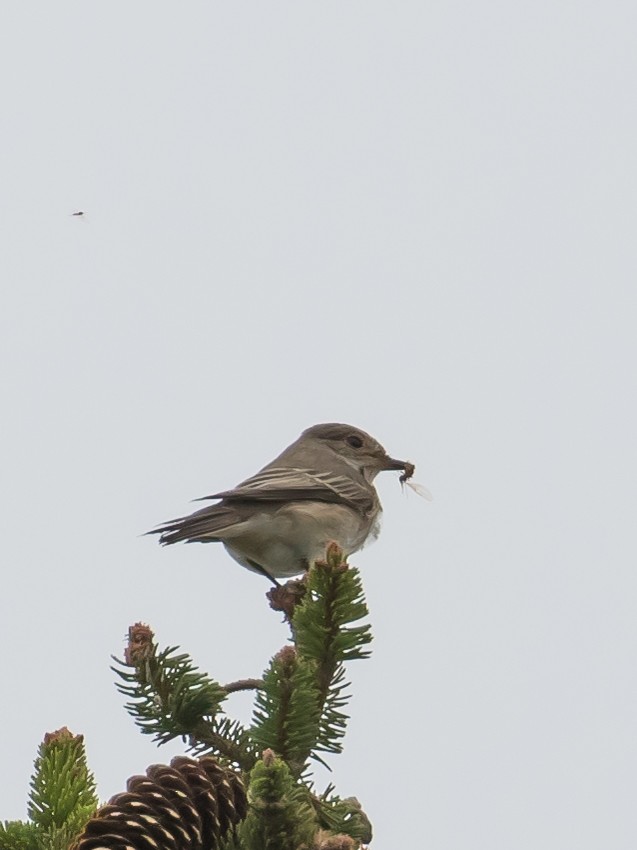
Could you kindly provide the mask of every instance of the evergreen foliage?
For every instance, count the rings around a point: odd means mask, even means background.
[[[358,800],[354,797],[342,799],[333,794],[333,788],[329,787],[321,798],[312,800],[316,808],[317,820],[321,827],[333,834],[344,834],[349,836],[359,844],[368,844],[372,839],[372,827]]]
[[[310,763],[341,751],[348,716],[345,711],[349,698],[346,663],[369,656],[370,626],[359,622],[368,614],[358,571],[349,567],[337,546],[331,545],[324,561],[315,562],[301,581],[292,581],[267,593],[272,608],[283,612],[291,630],[291,642],[274,655],[261,679],[246,679],[223,686],[199,670],[190,656],[175,647],[160,649],[149,626],[138,623],[131,627],[124,660],[115,659],[118,689],[127,699],[125,707],[143,733],[162,744],[179,737],[199,759],[175,758],[169,767],[157,765],[128,782],[128,791],[115,797],[95,813],[97,803],[93,779],[86,767],[82,739],[64,730],[47,737],[40,749],[33,779],[28,823],[12,822],[0,827],[0,850],[67,850],[73,842],[75,850],[137,850],[142,847],[162,850],[355,850],[371,840],[371,827],[356,798],[338,798],[332,785],[320,796],[311,781]],[[226,703],[232,691],[256,689],[255,706],[251,724],[245,727],[225,713]]]
[[[28,810],[31,821],[45,833],[52,835],[58,830],[67,827],[77,832],[93,813],[98,803],[93,775],[87,768],[83,736],[74,736],[66,727],[47,735],[40,746],[31,783],[31,792]]]
[[[0,850],[40,850],[41,846],[37,827],[32,823],[25,823],[21,821],[6,821],[0,824]]]
[[[298,783],[284,760],[275,756],[272,750],[267,749],[263,754],[263,758],[256,763],[250,775],[248,799],[249,803],[248,814],[239,829],[240,846],[256,850],[292,850],[304,846],[309,847],[316,830],[316,820],[309,801],[306,789]]]
[[[320,697],[313,664],[300,657],[293,647],[285,646],[273,659],[263,678],[263,688],[257,692],[253,724],[250,731],[258,750],[271,749],[284,759],[292,775],[298,777],[304,769],[308,756],[317,743],[320,717]]]
[[[67,850],[72,840],[83,828],[98,806],[93,775],[87,767],[83,736],[73,735],[66,727],[46,735],[39,749],[31,781],[31,789],[28,806],[29,822],[16,821],[7,823],[0,827],[0,850]]]
[[[334,545],[328,549],[326,562],[317,562],[307,575],[307,594],[293,613],[293,629],[299,654],[310,662],[314,662],[321,710],[316,749],[326,752],[339,753],[342,749],[340,741],[345,732],[347,715],[341,710],[348,701],[344,662],[369,657],[369,652],[363,649],[372,639],[369,624],[351,626],[368,614],[358,571],[350,568],[343,562],[340,550]]]
[[[222,686],[199,671],[187,654],[178,652],[176,647],[169,647],[159,652],[151,631],[147,626],[138,623],[129,629],[129,643],[124,661],[114,658],[119,666],[112,668],[124,683],[117,684],[117,689],[129,699],[125,706],[143,733],[151,735],[160,745],[180,736],[196,752],[214,752],[223,759],[245,768],[254,763],[245,731],[240,724],[225,717],[221,706],[228,695]]]

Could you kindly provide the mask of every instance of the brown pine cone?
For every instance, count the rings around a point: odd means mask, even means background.
[[[132,776],[127,783],[127,792],[116,795],[92,817],[75,843],[73,850],[147,850],[160,847],[164,850],[215,850],[224,835],[245,817],[247,810],[246,794],[240,778],[231,769],[222,767],[209,755],[196,760],[185,757],[175,757],[169,765],[154,765],[148,768],[145,776]]]

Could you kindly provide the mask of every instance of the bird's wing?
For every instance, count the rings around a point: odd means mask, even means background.
[[[309,469],[282,467],[271,467],[263,470],[230,490],[207,496],[202,499],[223,499],[227,504],[236,501],[252,501],[283,502],[301,500],[310,500],[346,504],[361,512],[366,512],[372,509],[375,503],[373,487],[362,485],[350,476],[329,472],[322,473]]]

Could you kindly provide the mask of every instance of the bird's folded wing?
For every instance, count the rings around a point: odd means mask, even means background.
[[[359,511],[366,512],[374,507],[374,492],[371,487],[363,486],[351,477],[330,472],[322,473],[309,469],[274,467],[265,469],[230,490],[207,496],[202,499],[223,499],[227,501],[243,500],[256,501],[280,501],[311,500],[347,504]]]

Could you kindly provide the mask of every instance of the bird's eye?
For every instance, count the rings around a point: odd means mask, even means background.
[[[346,438],[346,442],[354,448],[361,448],[363,444],[362,440],[359,436],[355,435],[351,435]]]

